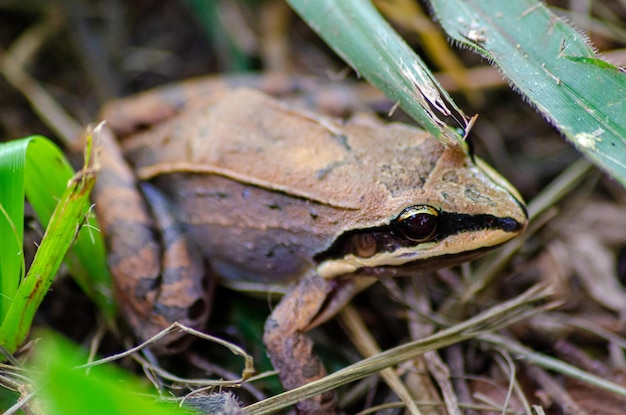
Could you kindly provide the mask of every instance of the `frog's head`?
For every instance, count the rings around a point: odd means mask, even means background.
[[[333,278],[341,275],[363,273],[393,273],[402,270],[424,270],[441,268],[458,264],[474,258],[506,242],[522,233],[527,225],[528,217],[522,198],[513,186],[478,157],[468,156],[466,147],[457,146],[444,149],[427,178],[420,178],[419,190],[406,190],[390,201],[389,213],[384,223],[343,233],[328,251],[318,256],[318,273],[326,278]]]

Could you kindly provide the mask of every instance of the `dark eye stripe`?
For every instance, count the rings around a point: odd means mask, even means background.
[[[392,224],[379,227],[346,232],[338,237],[330,248],[321,253],[317,254],[314,258],[318,263],[330,259],[339,259],[348,254],[358,255],[354,248],[355,244],[354,239],[363,238],[366,234],[368,239],[375,240],[378,252],[392,252],[401,247],[416,246],[423,242],[412,241],[397,233]],[[518,232],[525,226],[510,217],[498,217],[487,214],[479,214],[475,215],[467,214],[440,212],[437,231],[430,242],[436,242],[441,241],[451,236],[466,232],[473,232],[490,229],[513,233]]]
[[[440,228],[436,239],[440,240],[446,237],[464,232],[491,229],[498,229],[507,232],[518,232],[525,226],[514,219],[510,217],[498,217],[487,214],[478,214],[474,215],[466,214],[442,212]]]

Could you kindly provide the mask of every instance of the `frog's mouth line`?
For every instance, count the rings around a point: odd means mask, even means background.
[[[370,251],[377,254],[384,253],[391,253],[403,248],[418,247],[425,244],[429,245],[443,243],[447,238],[464,233],[478,233],[482,231],[493,231],[498,230],[511,235],[511,238],[523,231],[525,225],[510,217],[499,217],[488,214],[472,214],[441,212],[439,218],[438,229],[431,240],[418,242],[407,239],[390,224],[379,227],[346,232],[337,238],[330,248],[314,257],[318,263],[330,260],[339,260],[351,254],[359,257],[357,249],[363,239],[376,244],[376,248]],[[501,243],[489,244],[487,240],[483,248],[488,249]],[[441,258],[451,256],[444,253],[436,256]],[[461,256],[463,252],[457,252],[452,256]],[[426,262],[429,258],[423,258],[420,260]],[[475,251],[471,250],[468,254]]]
[[[399,265],[385,265],[374,267],[362,267],[355,271],[353,275],[362,276],[385,277],[389,277],[413,275],[418,272],[423,272],[434,271],[439,269],[452,267],[478,258],[490,251],[497,245],[464,252],[434,256],[427,258],[422,258]]]

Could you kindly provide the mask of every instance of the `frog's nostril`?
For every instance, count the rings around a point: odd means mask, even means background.
[[[201,319],[206,315],[208,307],[207,303],[202,299],[197,299],[192,305],[188,307],[187,314],[188,318],[193,321]]]

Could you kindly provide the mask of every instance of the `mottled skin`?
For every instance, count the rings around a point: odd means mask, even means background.
[[[128,135],[148,125],[156,125],[123,140],[124,154],[134,165],[134,171],[127,167],[112,136],[105,136],[102,173],[95,194],[97,213],[109,243],[111,267],[125,318],[139,338],[147,338],[174,321],[201,328],[209,312],[209,273],[235,289],[288,292],[267,319],[264,343],[285,387],[290,389],[326,375],[322,363],[314,356],[306,331],[333,316],[359,289],[376,277],[394,276],[461,263],[520,234],[527,222],[524,209],[516,193],[477,167],[461,146],[444,149],[431,136],[418,129],[400,125],[385,126],[368,117],[345,122],[294,109],[298,104],[285,105],[249,89],[232,92],[216,81],[194,81],[182,87],[169,87],[111,104],[102,115],[117,135]],[[406,206],[428,204],[440,211],[439,229],[430,241],[408,242],[389,225]],[[255,85],[283,96],[315,82],[308,80],[286,82],[266,76]],[[328,393],[298,404],[299,413],[335,413],[335,394]],[[166,197],[148,187],[141,197],[136,176],[152,182]],[[349,94],[340,89],[330,103],[349,102]],[[167,351],[176,350],[181,344],[175,341],[162,347]],[[330,111],[336,115],[347,112],[337,104]]]

